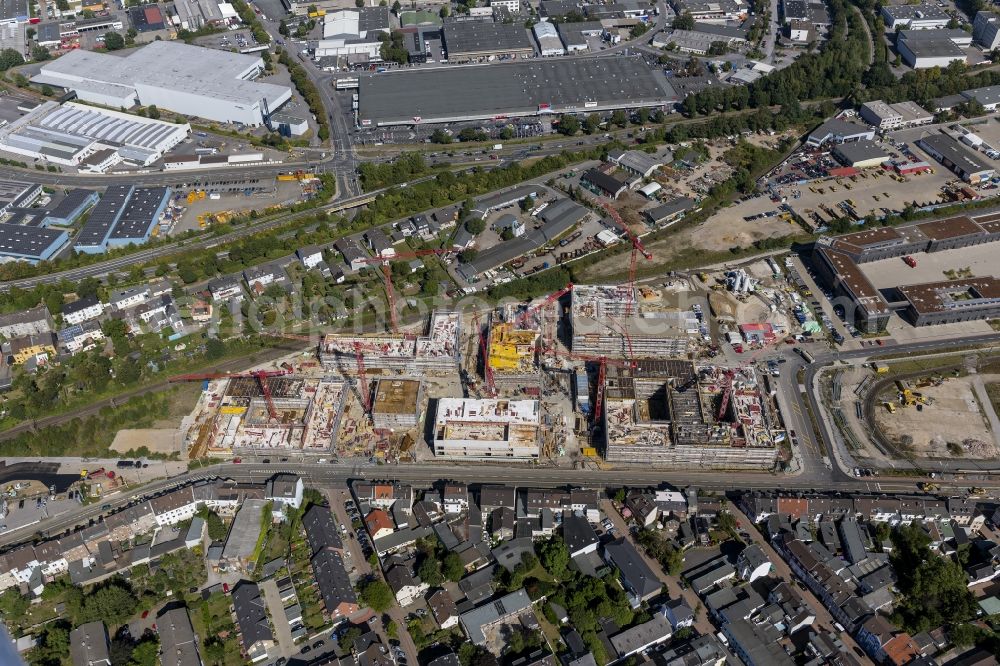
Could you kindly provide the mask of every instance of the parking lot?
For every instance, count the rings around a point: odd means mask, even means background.
[[[946,280],[961,276],[966,273],[971,276],[985,276],[998,274],[997,253],[1000,248],[995,242],[970,247],[913,255],[917,265],[911,268],[900,258],[892,258],[859,264],[860,268],[878,289],[890,288],[894,286]]]
[[[33,99],[21,94],[11,94],[5,91],[0,91],[0,121],[7,123],[13,122],[25,114],[25,112],[18,110],[17,106],[27,103],[37,103]]]

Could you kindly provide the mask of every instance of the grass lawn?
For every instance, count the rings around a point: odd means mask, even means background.
[[[241,650],[235,627],[231,619],[230,600],[227,594],[219,592],[210,596],[208,600],[198,601],[190,607],[190,615],[195,632],[203,641],[199,649],[205,666],[242,666],[246,663],[241,654]]]

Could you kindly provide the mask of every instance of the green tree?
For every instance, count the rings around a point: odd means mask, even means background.
[[[146,109],[147,117],[155,120],[160,118],[161,115],[156,105],[151,105]]]
[[[46,47],[39,45],[35,45],[32,49],[31,53],[33,61],[44,61],[50,59],[51,55],[49,51]]]
[[[392,5],[391,10],[394,15],[398,17],[400,13],[401,9],[401,4],[398,0],[394,0]]]
[[[362,635],[360,628],[352,625],[341,633],[338,643],[340,649],[344,652],[350,653],[353,647],[354,641]]]
[[[477,235],[483,232],[486,226],[485,222],[482,218],[476,217],[471,217],[465,221],[464,226],[467,231],[473,235]]]
[[[283,18],[279,24],[278,30],[280,35],[287,38],[290,33],[286,22]]]
[[[13,67],[24,64],[24,59],[18,51],[12,48],[6,48],[0,51],[0,71],[5,71]]]
[[[539,543],[536,548],[540,560],[543,567],[554,577],[558,580],[564,579],[569,572],[570,555],[564,540],[559,536],[553,536],[549,540]]]
[[[619,127],[624,128],[628,123],[628,116],[625,111],[621,109],[616,109],[612,114],[611,118],[611,122]]]
[[[572,136],[578,133],[580,129],[580,122],[576,115],[570,114],[565,114],[559,117],[558,132],[567,136]]]
[[[689,30],[693,30],[695,25],[695,21],[691,13],[686,11],[681,14],[676,16],[671,23],[673,29]]]
[[[452,134],[442,129],[437,129],[430,135],[430,140],[432,143],[443,144],[450,144],[453,140]]]
[[[11,620],[18,619],[24,616],[30,606],[30,600],[26,597],[22,596],[16,588],[9,588],[0,595],[0,614],[2,614],[5,620]]]
[[[903,596],[902,603],[897,604],[893,619],[911,633],[918,633],[943,624],[950,626],[966,622],[976,617],[977,605],[968,588],[966,575],[958,563],[935,554],[929,549],[930,537],[915,523],[895,529],[892,536],[894,548],[890,558],[899,578],[897,586]]]
[[[459,581],[465,573],[465,569],[458,554],[453,552],[449,552],[442,561],[441,572],[446,579],[453,582]]]
[[[433,556],[423,558],[417,569],[417,574],[422,581],[433,587],[439,586],[443,583],[444,579],[442,575],[440,562]]]
[[[136,605],[138,601],[127,582],[116,578],[86,594],[76,623],[81,624],[100,619],[109,624],[121,624],[134,614]]]
[[[104,46],[109,51],[114,51],[124,49],[126,45],[124,37],[116,32],[108,32],[104,34]]]
[[[155,634],[148,634],[137,644],[132,652],[128,666],[157,666],[158,662],[160,640]]]
[[[373,610],[378,613],[383,613],[389,609],[393,604],[395,598],[389,586],[383,580],[373,580],[362,583],[359,593],[359,599],[363,605]]]
[[[534,200],[531,196],[527,196],[519,202],[519,206],[522,212],[526,212],[531,210],[534,206]]]

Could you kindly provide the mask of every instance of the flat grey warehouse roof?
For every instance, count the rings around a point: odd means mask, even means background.
[[[568,58],[485,65],[407,70],[360,76],[359,117],[363,125],[382,125],[448,122],[494,118],[498,116],[523,116],[541,113],[583,112],[643,106],[660,106],[677,100],[674,91],[659,71],[652,71],[639,57],[617,57],[613,58]]]

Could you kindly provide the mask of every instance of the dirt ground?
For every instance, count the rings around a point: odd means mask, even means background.
[[[640,258],[639,268],[646,272],[651,264],[664,265],[685,255],[704,254],[708,263],[719,260],[718,253],[726,252],[733,247],[748,247],[758,240],[801,233],[801,228],[778,217],[761,219],[750,222],[743,221],[743,214],[733,215],[734,208],[726,208],[708,219],[695,225],[686,225],[666,238],[645,245],[654,258],[651,263]],[[623,260],[620,254],[598,262],[586,269],[587,278],[597,278],[619,274],[623,271]]]
[[[178,429],[158,428],[151,429],[125,429],[118,431],[111,445],[111,450],[123,453],[145,446],[152,453],[159,453],[167,455],[177,452],[184,456],[183,436]]]
[[[912,451],[918,457],[977,459],[990,459],[998,456],[993,435],[972,387],[972,377],[947,378],[941,386],[931,386],[915,389],[933,402],[918,412],[915,407],[898,407],[894,414],[881,407],[876,410],[876,423],[883,433],[897,441],[906,434],[913,438]],[[1000,375],[982,375],[985,381],[1000,381]],[[888,401],[895,397],[894,393],[883,397]]]

